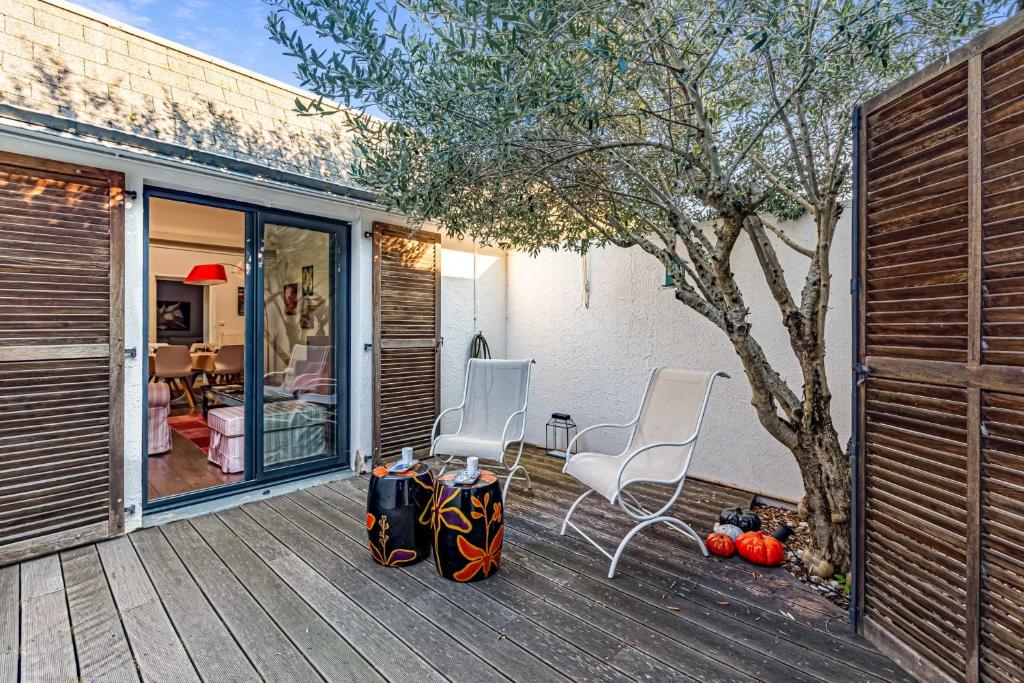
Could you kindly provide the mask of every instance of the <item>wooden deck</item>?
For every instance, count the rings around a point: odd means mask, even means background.
[[[514,487],[506,506],[506,531],[501,570],[486,581],[464,586],[437,577],[432,561],[399,570],[377,567],[366,550],[364,479],[356,478],[165,526],[0,569],[0,681],[251,681],[507,680],[520,681],[903,681],[907,677],[862,639],[850,633],[843,613],[780,570],[760,570],[739,560],[707,560],[671,529],[650,531],[626,555],[615,580],[606,580],[607,563],[580,539],[558,536],[558,524],[579,487],[558,473],[557,461],[532,455],[533,494]],[[744,494],[692,481],[679,512],[702,532],[723,504],[744,500]],[[577,518],[609,543],[626,528],[618,509],[593,505]]]

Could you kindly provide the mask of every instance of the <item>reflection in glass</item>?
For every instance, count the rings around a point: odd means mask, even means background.
[[[337,389],[333,351],[335,330],[332,318],[334,234],[268,223],[264,227],[263,249],[264,295],[263,466],[267,470],[335,454]]]

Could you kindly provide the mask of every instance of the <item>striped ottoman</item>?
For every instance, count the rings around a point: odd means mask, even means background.
[[[327,411],[319,404],[297,400],[264,403],[264,446],[263,461],[265,469],[295,461],[326,455],[327,447],[324,428],[327,420]],[[209,461],[219,465],[223,472],[244,472],[245,415],[244,406],[215,408],[209,411],[208,418],[211,434]]]
[[[245,416],[244,406],[215,408],[208,412],[207,421],[210,428],[210,447],[208,453],[208,460],[213,463],[219,465],[224,473],[235,473],[244,471],[244,450]]]

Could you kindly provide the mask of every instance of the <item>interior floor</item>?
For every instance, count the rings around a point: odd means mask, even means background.
[[[178,430],[171,427],[172,449],[166,453],[148,456],[148,501],[244,480],[244,473],[223,473],[219,466],[208,461],[207,455],[195,441],[202,443],[201,437],[192,436],[193,440]],[[189,408],[186,404],[171,406],[171,419],[178,417],[190,417],[197,421],[202,421],[201,413],[191,414]],[[209,437],[209,428],[205,427],[207,441]]]

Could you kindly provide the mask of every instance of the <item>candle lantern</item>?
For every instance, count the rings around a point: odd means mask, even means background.
[[[564,458],[570,441],[577,435],[577,426],[569,414],[556,412],[551,415],[551,419],[546,423],[546,450],[549,455]],[[573,454],[577,451],[574,445]]]

